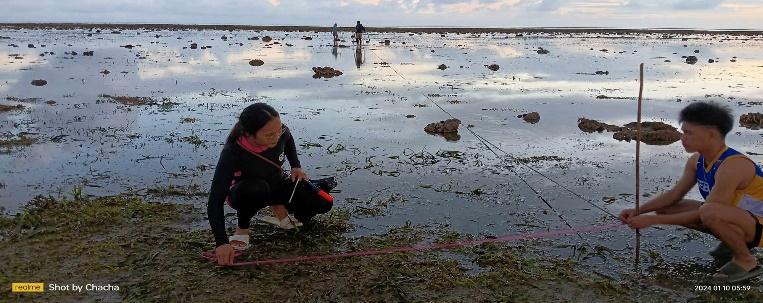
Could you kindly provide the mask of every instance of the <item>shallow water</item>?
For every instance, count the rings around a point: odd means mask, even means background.
[[[639,63],[645,63],[644,120],[665,122],[677,127],[676,112],[693,100],[713,100],[731,105],[735,115],[763,111],[763,36],[688,35],[668,37],[664,35],[535,34],[516,37],[512,34],[446,34],[370,33],[364,46],[358,50],[344,33],[342,47],[333,48],[328,34],[309,32],[199,31],[147,31],[31,30],[0,29],[0,82],[0,104],[24,104],[25,110],[0,113],[0,134],[7,137],[27,133],[41,141],[30,146],[3,148],[0,157],[0,205],[12,214],[35,195],[70,196],[73,188],[81,186],[86,195],[110,195],[128,191],[142,194],[158,186],[197,186],[203,193],[208,189],[221,146],[241,109],[252,102],[265,101],[278,109],[296,137],[303,165],[312,177],[334,175],[338,177],[337,207],[352,208],[359,235],[406,223],[444,225],[464,234],[495,235],[607,223],[613,219],[588,203],[593,203],[614,213],[633,205],[635,143],[615,141],[611,133],[587,134],[577,128],[577,118],[584,117],[619,125],[635,121]],[[675,183],[687,156],[679,142],[664,146],[642,145],[642,192],[655,194]],[[670,228],[644,230],[644,250],[656,250],[667,260],[707,259],[705,250],[715,243],[708,237]],[[523,166],[513,168],[554,207],[553,211],[511,171],[510,162],[496,157],[466,130],[466,125],[513,157],[558,156],[562,161],[540,161],[527,164],[590,200],[586,203]],[[574,252],[563,244],[601,244],[628,256],[634,233],[621,229],[609,233],[557,239],[552,253],[568,256]],[[426,124],[449,118],[434,102],[462,121],[459,140],[454,142],[423,132]],[[762,132],[736,127],[728,139],[729,145],[743,152],[761,153]],[[128,106],[111,102],[100,95],[151,97],[164,106]],[[312,79],[312,66],[332,66],[345,74],[331,79]],[[532,111],[541,113],[540,123],[530,124],[515,116]],[[206,196],[167,199],[204,206]],[[688,65],[680,56],[697,55],[699,63]],[[276,45],[247,38],[273,36]],[[442,151],[461,151],[460,159],[445,156]],[[31,86],[34,79],[47,79],[47,86]],[[259,58],[266,64],[255,68],[247,62]],[[486,69],[485,65],[500,64],[498,72]],[[751,158],[763,164],[763,156],[755,154]],[[550,54],[537,54],[538,47],[549,50]],[[621,99],[596,99],[600,94]],[[86,50],[94,51],[93,57],[81,55]],[[598,71],[608,71],[608,75],[589,75]],[[183,48],[198,42],[199,49]]]

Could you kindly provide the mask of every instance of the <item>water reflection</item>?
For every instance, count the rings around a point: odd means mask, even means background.
[[[648,62],[644,118],[674,124],[676,112],[690,100],[716,100],[733,106],[735,114],[763,111],[760,84],[763,80],[763,41],[689,41],[704,56],[725,59],[711,65],[704,60],[693,66],[680,62],[680,56],[691,49],[682,40],[613,39],[582,37],[516,39],[510,38],[396,34],[386,33],[368,37],[366,48],[355,44],[351,48],[333,43],[327,35],[304,41],[300,33],[203,31],[161,32],[161,38],[125,30],[122,35],[102,35],[100,40],[66,31],[0,31],[0,35],[14,37],[0,45],[0,104],[22,103],[29,109],[16,113],[0,113],[0,133],[39,133],[40,143],[0,156],[0,205],[13,213],[34,195],[69,191],[72,187],[87,182],[86,193],[107,195],[130,190],[141,191],[154,186],[198,184],[201,189],[208,188],[213,168],[225,137],[242,106],[259,101],[273,104],[296,135],[303,163],[312,175],[339,175],[342,189],[337,201],[352,198],[365,202],[371,193],[391,187],[416,198],[395,205],[382,217],[358,220],[362,231],[385,228],[398,222],[427,223],[446,221],[460,232],[505,234],[519,229],[517,224],[526,223],[544,227],[561,225],[556,216],[541,213],[546,207],[464,128],[469,127],[510,154],[520,157],[556,155],[564,160],[532,164],[593,201],[632,192],[633,143],[615,141],[610,134],[585,134],[576,127],[577,118],[586,117],[621,126],[636,119],[634,99],[596,99],[599,95],[634,98],[637,94],[636,68],[640,62]],[[667,146],[643,146],[644,190],[652,194],[662,190],[680,168],[686,155],[679,143]],[[576,225],[589,224],[601,216],[526,170],[522,174]],[[458,142],[424,133],[426,124],[449,118],[428,101],[429,97],[462,121]],[[762,132],[736,128],[728,144],[746,151],[760,150]],[[149,97],[177,105],[126,106],[103,101],[99,94]],[[313,66],[330,66],[344,72],[342,76],[318,80],[311,78]],[[44,50],[24,50],[6,45],[21,40],[50,45]],[[538,124],[528,124],[516,116],[536,110],[542,117]],[[624,197],[604,206],[615,213],[633,202]],[[95,50],[95,57],[69,56],[64,52]],[[246,39],[253,36],[271,35],[278,44]],[[181,48],[193,41],[212,48],[192,50]],[[40,77],[49,81],[46,87],[32,87],[29,82]],[[42,101],[16,102],[5,97],[38,98]],[[254,58],[265,61],[260,67],[248,64]],[[42,51],[54,51],[56,55],[37,58]],[[488,63],[501,65],[498,71],[487,70]],[[538,46],[551,51],[547,55],[536,53]],[[339,55],[353,50],[353,60]],[[119,46],[128,44],[141,45],[130,50]],[[23,61],[7,55],[21,53]],[[598,70],[610,72],[602,75],[591,74]],[[203,197],[192,201],[203,205]],[[696,254],[688,250],[674,254]],[[750,155],[760,163],[763,157]],[[437,202],[448,207],[432,207]],[[225,33],[227,41],[218,40]]]
[[[354,57],[355,61],[356,68],[358,68],[359,69],[364,62],[363,49],[360,43],[358,43],[355,49]]]

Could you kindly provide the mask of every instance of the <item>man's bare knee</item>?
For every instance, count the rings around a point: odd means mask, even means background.
[[[721,216],[719,216],[719,206],[714,203],[704,203],[699,209],[700,215],[700,219],[703,225],[707,226],[711,226],[720,222]]]

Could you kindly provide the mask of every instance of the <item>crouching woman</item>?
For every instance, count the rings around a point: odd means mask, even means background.
[[[284,206],[289,199],[295,181],[309,178],[300,165],[294,140],[288,128],[282,124],[279,114],[274,108],[264,103],[255,103],[245,108],[241,113],[237,122],[230,133],[221,153],[213,178],[208,203],[208,218],[216,243],[215,256],[219,265],[229,265],[233,263],[235,251],[249,248],[249,233],[250,221],[257,212],[267,206],[271,206],[276,218],[269,218],[279,227],[288,229],[302,224],[289,214]],[[233,236],[228,237],[225,228],[224,205],[226,203],[237,211],[237,225]],[[281,167],[287,158],[291,169],[290,178],[286,177]]]

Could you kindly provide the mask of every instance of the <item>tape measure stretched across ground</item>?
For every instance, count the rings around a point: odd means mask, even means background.
[[[623,227],[625,225],[621,223],[613,224],[581,227],[549,231],[510,235],[487,239],[458,241],[442,243],[389,248],[374,250],[368,250],[331,254],[302,256],[234,262],[231,266],[258,266],[293,263],[316,262],[326,261],[344,258],[370,256],[400,253],[410,253],[472,246],[489,243],[548,238],[581,233],[593,233],[605,231]],[[216,262],[216,258],[213,251],[202,253],[202,257],[212,262]]]

